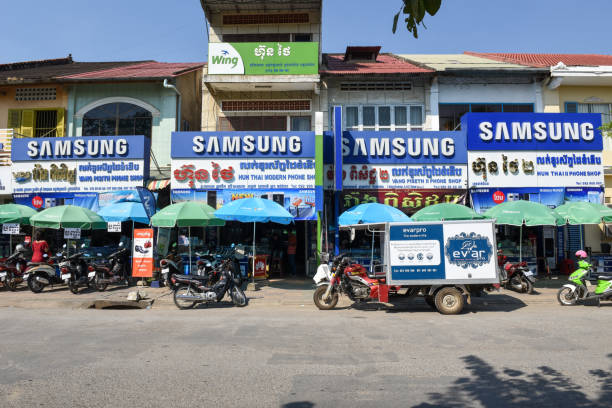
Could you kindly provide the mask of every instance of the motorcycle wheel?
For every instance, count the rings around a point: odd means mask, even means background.
[[[578,289],[573,291],[568,287],[562,287],[557,294],[557,298],[559,302],[562,306],[570,306],[575,305],[578,299]]]
[[[17,287],[17,283],[15,277],[14,277],[12,272],[8,271],[7,274],[5,282],[5,286],[11,291],[15,291]]]
[[[36,276],[35,275],[31,275],[28,279],[28,288],[34,293],[38,293],[42,292],[45,286],[41,283],[36,280]]]
[[[434,298],[436,308],[439,313],[448,315],[460,313],[463,308],[464,304],[464,299],[463,295],[459,289],[452,287],[445,287],[437,291]]]
[[[523,292],[523,282],[521,278],[521,277],[516,274],[515,275],[514,274],[508,283],[509,287],[509,288],[520,293]]]
[[[108,286],[108,283],[102,282],[100,282],[101,280],[99,276],[96,276],[94,281],[94,285],[96,290],[102,292],[106,290]]]
[[[318,286],[314,293],[313,298],[315,305],[321,310],[329,310],[334,308],[338,302],[339,296],[337,291],[332,291],[329,301],[324,301],[323,297],[327,290],[328,285]]]
[[[197,303],[194,301],[184,300],[176,297],[179,295],[186,294],[190,293],[189,287],[186,285],[182,285],[177,287],[173,295],[173,299],[175,304],[179,309],[184,310],[193,308]]]
[[[533,294],[534,289],[534,285],[530,280],[525,278],[524,280],[525,286],[525,293],[529,294]]]
[[[231,297],[234,304],[235,305],[239,307],[243,307],[247,305],[247,298],[244,292],[238,287],[233,287],[231,293]]]
[[[75,282],[69,282],[68,286],[71,293],[72,292],[74,294],[78,294],[78,292],[79,288],[77,283]]]

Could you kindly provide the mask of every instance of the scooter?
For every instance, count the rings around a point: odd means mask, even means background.
[[[176,244],[172,248],[166,256],[166,257],[160,260],[161,275],[162,281],[166,287],[168,287],[174,291],[175,287],[171,279],[174,274],[183,274],[183,262],[181,256],[177,254],[176,249]]]
[[[177,286],[174,292],[174,303],[180,309],[189,309],[194,307],[199,303],[205,303],[220,302],[227,292],[236,306],[242,307],[247,305],[247,300],[246,296],[233,275],[233,263],[232,259],[226,259],[219,263],[215,269],[219,271],[220,277],[217,283],[211,286],[207,285],[208,277],[195,275],[182,275],[176,274],[171,277]]]
[[[27,268],[27,261],[25,258],[25,248],[21,245],[17,245],[15,252],[5,259],[0,262],[0,281],[4,287],[12,291],[16,290],[18,284],[24,280],[24,273]]]
[[[99,291],[104,291],[109,284],[116,283],[122,281],[126,281],[129,287],[129,279],[126,266],[129,250],[123,247],[123,241],[119,245],[120,249],[106,257],[106,263],[92,263],[91,266],[94,270],[94,286]],[[92,272],[89,272],[88,276],[92,276]],[[98,254],[98,256],[102,256],[102,254]]]
[[[59,264],[60,271],[62,280],[65,280],[70,290],[73,294],[77,294],[80,287],[88,287],[93,288],[96,274],[94,267],[86,262],[83,258],[89,255],[83,251],[65,257]],[[84,248],[85,244],[80,248]]]
[[[23,276],[24,281],[26,281],[29,289],[34,293],[41,293],[46,286],[59,284],[68,283],[69,276],[65,278],[58,274],[56,268],[56,264],[64,258],[62,253],[58,253],[56,257],[50,257],[46,254],[43,255],[46,261],[41,263],[33,263],[31,262],[27,264],[27,268]]]
[[[596,300],[599,302],[602,300],[612,300],[612,276],[607,276],[601,275],[597,277],[597,285],[594,292],[589,292],[586,283],[588,274],[593,270],[593,266],[577,254],[585,251],[578,251],[576,255],[579,257],[578,268],[569,277],[569,283],[567,283],[558,291],[557,298],[560,304],[564,306],[572,305],[589,300]],[[586,252],[583,257],[586,258]]]

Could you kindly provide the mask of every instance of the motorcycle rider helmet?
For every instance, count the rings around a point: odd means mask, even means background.
[[[19,244],[15,247],[15,250],[16,252],[20,252],[25,250],[24,246],[20,244]]]
[[[575,254],[575,256],[579,259],[586,259],[587,257],[587,253],[583,250],[578,250]]]

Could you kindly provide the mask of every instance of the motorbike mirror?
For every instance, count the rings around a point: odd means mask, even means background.
[[[86,245],[84,242],[81,246],[81,248],[85,248],[86,246]]]
[[[235,246],[235,245],[233,242],[231,245],[231,248],[234,248]]]
[[[63,244],[62,248],[66,248],[67,246],[67,244]]]
[[[355,240],[355,238],[356,232],[354,228],[351,228],[350,231],[350,240],[351,242]]]
[[[120,248],[124,246],[124,243],[122,242],[120,242],[119,245]]]
[[[44,253],[46,254],[43,254],[43,257],[46,258],[48,257],[48,254]]]
[[[60,257],[58,256],[62,256],[62,253],[61,252],[57,252],[56,255],[56,256]],[[46,254],[43,256],[48,256]]]

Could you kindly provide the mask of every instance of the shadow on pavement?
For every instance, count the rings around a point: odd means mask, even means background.
[[[268,287],[277,289],[286,290],[314,290],[315,286],[312,278],[308,278],[303,278],[279,279],[271,279],[267,281],[264,285]]]
[[[459,378],[446,390],[442,393],[428,393],[428,401],[412,407],[414,408],[445,407],[470,407],[478,404],[486,408],[553,407],[609,407],[612,396],[612,372],[601,369],[594,369],[589,371],[591,382],[599,384],[600,390],[599,395],[587,395],[581,390],[581,386],[573,382],[571,378],[548,366],[537,367],[535,372],[528,372],[507,368],[495,368],[479,357],[474,355],[462,356],[468,376]],[[607,358],[612,358],[612,354],[608,354]]]

